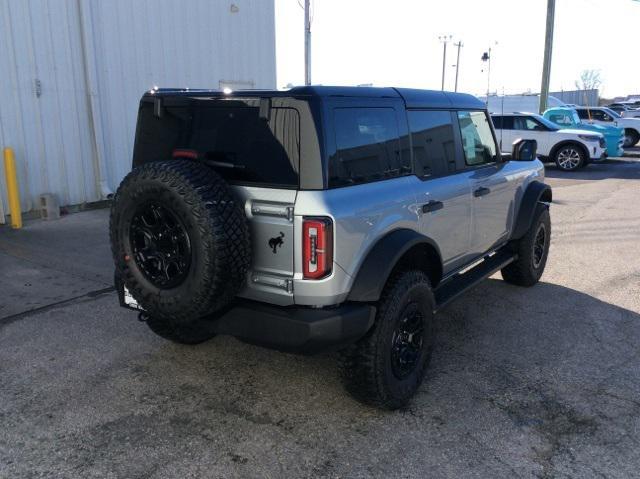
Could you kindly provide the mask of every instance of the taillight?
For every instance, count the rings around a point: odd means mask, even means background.
[[[303,275],[304,279],[319,279],[327,276],[332,272],[333,254],[332,248],[333,244],[333,231],[331,218],[305,218],[303,221]]]
[[[182,158],[194,159],[198,159],[199,156],[197,151],[196,150],[188,149],[183,149],[177,148],[179,149],[174,149],[172,153],[172,157],[175,159]]]

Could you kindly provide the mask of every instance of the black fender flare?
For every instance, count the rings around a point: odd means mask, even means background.
[[[539,203],[551,203],[552,199],[552,190],[550,186],[539,181],[532,181],[527,187],[521,199],[518,213],[510,239],[519,239],[524,236],[529,229],[531,225],[536,208]]]
[[[440,270],[437,275],[441,275],[442,262],[439,248],[433,240],[417,232],[409,229],[401,229],[390,232],[380,239],[368,253],[359,269],[348,297],[348,301],[373,302],[378,300],[386,283],[394,268],[406,253],[412,248],[419,245],[428,245],[435,251],[438,257]]]

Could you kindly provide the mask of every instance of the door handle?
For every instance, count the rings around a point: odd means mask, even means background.
[[[477,189],[473,193],[475,197],[479,197],[487,195],[492,191],[488,188],[484,187],[481,187]]]
[[[444,206],[442,202],[438,201],[430,200],[429,202],[423,205],[422,206],[422,212],[424,213],[433,212],[442,209]]]

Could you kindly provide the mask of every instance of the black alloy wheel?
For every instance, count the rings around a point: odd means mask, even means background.
[[[532,259],[534,268],[537,269],[539,268],[545,255],[547,247],[546,243],[547,241],[547,233],[545,224],[541,222],[538,227],[534,241]]]
[[[393,372],[397,379],[403,380],[412,373],[415,368],[421,353],[424,337],[424,322],[418,303],[412,302],[406,306],[394,332],[392,338],[391,364]]]
[[[130,232],[131,250],[133,254],[133,259],[145,278],[155,286],[161,289],[169,289],[182,283],[189,272],[192,254],[190,238],[182,221],[166,207],[154,202],[150,202],[140,206],[134,214],[131,221]]]

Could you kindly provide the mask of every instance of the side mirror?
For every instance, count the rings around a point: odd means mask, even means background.
[[[511,158],[514,161],[532,161],[536,159],[537,145],[537,141],[530,139],[519,139],[513,142]]]

